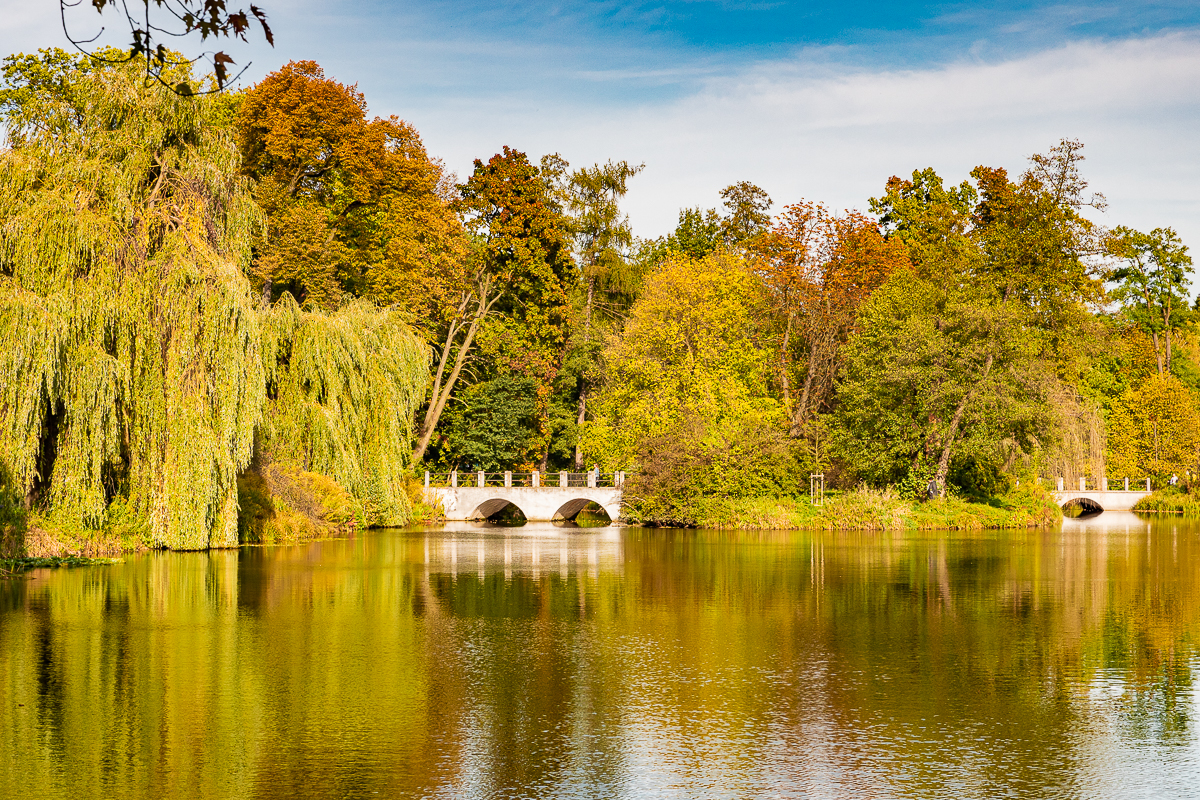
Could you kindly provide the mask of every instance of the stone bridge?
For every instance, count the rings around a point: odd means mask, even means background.
[[[435,474],[427,472],[425,476],[425,493],[427,501],[442,508],[447,521],[481,520],[494,517],[511,504],[529,521],[572,520],[591,502],[604,509],[611,521],[620,518],[624,472],[602,474],[594,471],[586,473],[491,473],[480,472]]]
[[[1093,488],[1088,490],[1085,479],[1081,478],[1078,489],[1066,489],[1061,477],[1058,482],[1058,489],[1051,494],[1059,505],[1064,508],[1071,504],[1079,505],[1085,512],[1120,511],[1130,511],[1138,501],[1150,493],[1150,479],[1134,482],[1132,491],[1129,479],[1124,479],[1122,488],[1114,490]],[[1109,481],[1102,481],[1107,485]]]

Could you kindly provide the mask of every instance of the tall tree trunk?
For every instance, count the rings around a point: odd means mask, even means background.
[[[1152,331],[1152,335],[1155,352],[1158,371],[1160,376],[1164,374],[1164,361],[1158,331]],[[1153,308],[1148,289],[1143,286],[1143,296],[1146,304],[1146,308],[1149,316],[1152,308]]]
[[[476,306],[463,340],[458,349],[451,372],[443,384],[442,380],[446,366],[458,332],[462,330],[463,316],[470,305],[471,295],[467,295],[459,307],[457,316],[452,322],[444,344],[429,403],[420,431],[418,443],[413,452],[411,464],[416,465],[423,459],[434,432],[459,376],[464,367],[479,326],[502,293],[498,292],[489,297],[490,281],[483,280],[477,290]]]
[[[793,324],[793,314],[788,313],[780,354],[780,381],[783,400],[790,423],[790,435],[797,436],[798,426],[794,416],[794,411],[790,385],[789,362],[790,337]]]
[[[590,332],[595,285],[595,276],[588,278],[587,298],[585,307],[584,342],[585,348],[590,341]],[[585,375],[580,377],[580,393],[578,401],[577,427],[576,432],[578,438],[578,433],[584,423],[586,416],[586,403],[588,391],[588,383]],[[574,455],[574,465],[575,471],[582,471],[583,456],[581,447],[577,439]]]
[[[808,365],[806,371],[806,375],[802,390],[800,399],[797,405],[793,424],[798,425],[804,422],[808,415],[808,408],[816,367],[817,344],[815,340],[810,345]]]
[[[994,362],[994,354],[989,354],[982,373],[971,389],[966,392],[957,406],[945,438],[935,478],[940,492],[943,491],[953,448],[965,409],[974,396],[978,388],[986,379]]]
[[[1169,295],[1164,307],[1164,331],[1166,342],[1166,356],[1165,360],[1166,364],[1166,369],[1169,373],[1172,363],[1172,336],[1170,320],[1172,313],[1170,297]]]
[[[586,382],[582,382],[580,392],[580,396],[578,402],[577,427],[577,436],[584,423],[586,414],[586,402],[588,390],[588,386]],[[583,460],[582,449],[577,438],[574,457],[574,468],[576,472],[582,471]]]

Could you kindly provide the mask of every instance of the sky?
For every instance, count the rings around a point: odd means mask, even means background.
[[[222,45],[241,66],[249,62],[242,84],[249,84],[291,59],[314,59],[339,81],[359,84],[374,115],[397,115],[416,125],[430,151],[464,179],[476,158],[487,158],[506,144],[536,157],[556,151],[576,167],[614,159],[646,164],[625,201],[636,234],[650,238],[673,230],[681,207],[718,207],[720,188],[744,179],[763,186],[780,207],[804,199],[864,210],[889,177],[932,166],[949,182],[960,182],[975,165],[1002,166],[1019,175],[1030,158],[1068,136],[1085,142],[1083,174],[1110,205],[1096,220],[1105,226],[1174,227],[1194,249],[1200,240],[1200,2],[1053,3],[664,0],[659,2],[460,0],[259,0],[276,32],[274,49],[252,34],[250,43]],[[0,0],[0,51],[6,54],[65,44],[56,0]],[[102,21],[86,1],[67,15],[76,35],[92,36]]]

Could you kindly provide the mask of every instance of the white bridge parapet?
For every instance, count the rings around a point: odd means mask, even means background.
[[[597,472],[581,473],[463,473],[436,476],[426,473],[425,493],[427,501],[441,506],[447,521],[462,521],[489,518],[512,504],[530,521],[571,520],[591,502],[601,506],[612,521],[620,518],[624,477],[623,473],[603,475]]]

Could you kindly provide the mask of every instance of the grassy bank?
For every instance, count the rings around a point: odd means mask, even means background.
[[[697,502],[695,509],[695,526],[700,527],[735,529],[912,530],[937,529],[957,530],[1046,527],[1058,525],[1062,519],[1061,511],[1049,494],[1035,486],[985,502],[978,502],[952,497],[927,502],[903,500],[894,491],[863,488],[829,495],[821,505],[814,505],[806,498],[704,498]],[[651,525],[652,520],[640,520]]]
[[[1190,493],[1182,489],[1174,487],[1170,487],[1155,491],[1138,501],[1133,508],[1134,512],[1147,513],[1155,513],[1178,514],[1189,516],[1200,516],[1200,495]]]
[[[110,558],[94,558],[69,556],[67,557],[48,557],[0,558],[0,578],[7,578],[14,577],[32,569],[41,568],[70,567],[79,566],[105,565],[117,563],[120,559]]]

